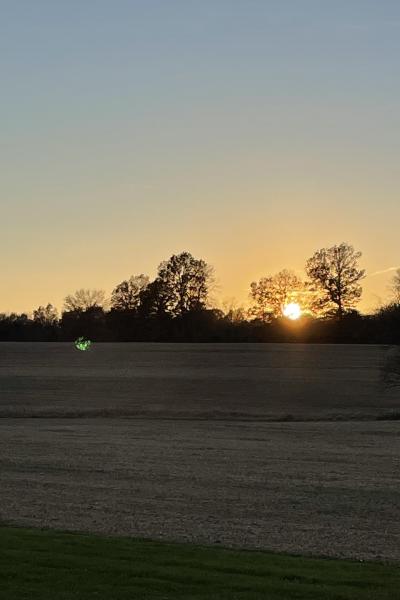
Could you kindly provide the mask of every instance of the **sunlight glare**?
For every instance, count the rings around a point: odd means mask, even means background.
[[[301,308],[299,304],[293,302],[288,304],[284,307],[283,312],[284,316],[292,320],[294,320],[298,319],[301,315]]]

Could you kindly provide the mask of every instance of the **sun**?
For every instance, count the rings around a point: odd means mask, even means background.
[[[292,320],[296,320],[300,317],[302,313],[300,305],[297,303],[292,302],[284,306],[283,313],[284,316]]]

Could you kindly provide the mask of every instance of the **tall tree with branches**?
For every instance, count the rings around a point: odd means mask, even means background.
[[[43,326],[50,326],[56,324],[58,321],[58,314],[57,309],[50,303],[45,306],[40,306],[33,311],[33,319],[35,323],[38,323]]]
[[[321,312],[328,314],[332,313],[341,319],[346,312],[354,309],[361,297],[362,289],[360,282],[365,276],[365,270],[358,267],[358,261],[361,256],[361,252],[355,251],[354,247],[344,242],[339,245],[335,245],[331,247],[318,250],[306,263],[306,272],[311,281],[311,286],[319,295],[319,308]]]
[[[129,279],[122,282],[116,286],[112,293],[111,300],[111,305],[114,310],[123,311],[134,311],[138,309],[141,301],[141,293],[146,289],[149,284],[149,277],[145,275],[141,274],[136,276],[131,276]]]
[[[300,297],[304,295],[305,285],[303,281],[292,271],[285,269],[272,276],[260,278],[259,282],[252,282],[250,288],[250,296],[253,302],[252,306],[249,310],[249,316],[266,322],[274,318],[278,318],[284,316],[284,309],[286,305],[292,302],[300,302]]]
[[[91,309],[105,307],[106,301],[105,291],[101,290],[80,289],[73,294],[66,297],[64,301],[64,311],[70,312],[74,311],[81,312]]]
[[[182,315],[190,311],[202,309],[206,308],[209,293],[213,278],[213,269],[203,260],[194,258],[189,252],[183,252],[179,254],[171,256],[169,260],[161,263],[159,267],[156,282],[166,308],[166,312],[173,316],[177,316]]]

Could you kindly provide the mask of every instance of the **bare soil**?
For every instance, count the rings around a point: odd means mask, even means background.
[[[399,390],[382,388],[381,369],[389,348],[374,346],[203,345],[95,345],[89,353],[81,353],[63,344],[0,344],[0,482],[0,520],[9,523],[108,533],[308,554],[363,559],[400,560],[400,420],[376,420],[395,413],[399,406]]]
[[[368,419],[390,415],[399,409],[400,387],[387,387],[385,379],[385,367],[396,353],[391,347],[370,345],[240,344],[94,344],[88,352],[77,351],[73,344],[43,343],[0,343],[0,416],[17,417],[21,416],[74,417],[82,416],[189,418],[228,418],[277,420],[288,419],[315,420],[328,419]]]

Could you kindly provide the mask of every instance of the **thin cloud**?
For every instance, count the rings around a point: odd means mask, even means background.
[[[396,266],[394,267],[390,267],[386,269],[377,271],[367,275],[370,277],[374,276],[391,272],[396,271],[399,269],[400,269],[400,266]]]

